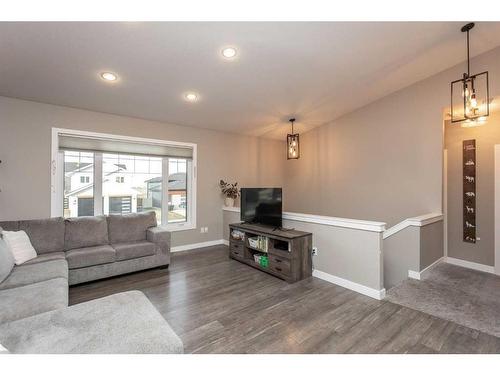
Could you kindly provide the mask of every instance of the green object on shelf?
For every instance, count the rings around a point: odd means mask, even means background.
[[[266,256],[261,256],[260,259],[260,265],[265,268],[267,268],[269,264],[268,261],[268,257]]]

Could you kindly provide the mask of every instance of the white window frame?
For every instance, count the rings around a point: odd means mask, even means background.
[[[64,179],[64,159],[63,152],[59,152],[59,134],[69,134],[84,137],[95,137],[108,138],[111,140],[117,140],[156,144],[161,144],[169,146],[188,147],[193,149],[193,156],[192,160],[188,160],[187,173],[187,222],[167,223],[168,215],[168,157],[162,158],[162,209],[161,226],[166,228],[170,231],[176,231],[191,230],[196,228],[197,198],[197,144],[146,138],[101,133],[59,128],[53,127],[52,131],[51,154],[51,165],[50,169],[51,179],[51,217],[59,217],[63,215]],[[103,213],[102,198],[102,153],[95,153],[94,160],[94,214],[99,215]]]

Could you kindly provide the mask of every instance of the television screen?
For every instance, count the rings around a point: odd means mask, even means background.
[[[282,227],[282,188],[241,188],[241,220],[244,222],[261,224],[276,227]]]

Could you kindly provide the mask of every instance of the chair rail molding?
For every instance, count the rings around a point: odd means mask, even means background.
[[[385,231],[386,222],[369,221],[345,218],[334,217],[301,213],[283,212],[282,217],[285,220],[299,221],[302,222],[319,224],[338,227],[349,228],[361,230],[381,233]],[[240,207],[225,207],[221,208],[225,211],[240,213]]]
[[[443,213],[432,213],[414,217],[408,218],[397,224],[384,231],[383,236],[383,240],[389,237],[410,226],[422,227],[436,222],[443,221],[444,217]]]

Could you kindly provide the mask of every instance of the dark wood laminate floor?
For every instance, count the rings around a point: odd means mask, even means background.
[[[209,248],[174,254],[169,269],[156,269],[77,286],[70,288],[70,305],[128,290],[140,290],[144,292],[184,342],[186,353],[500,353],[500,339],[390,302],[378,301],[316,278],[311,278],[294,284],[290,284],[233,260],[228,259],[228,248],[223,245]]]

